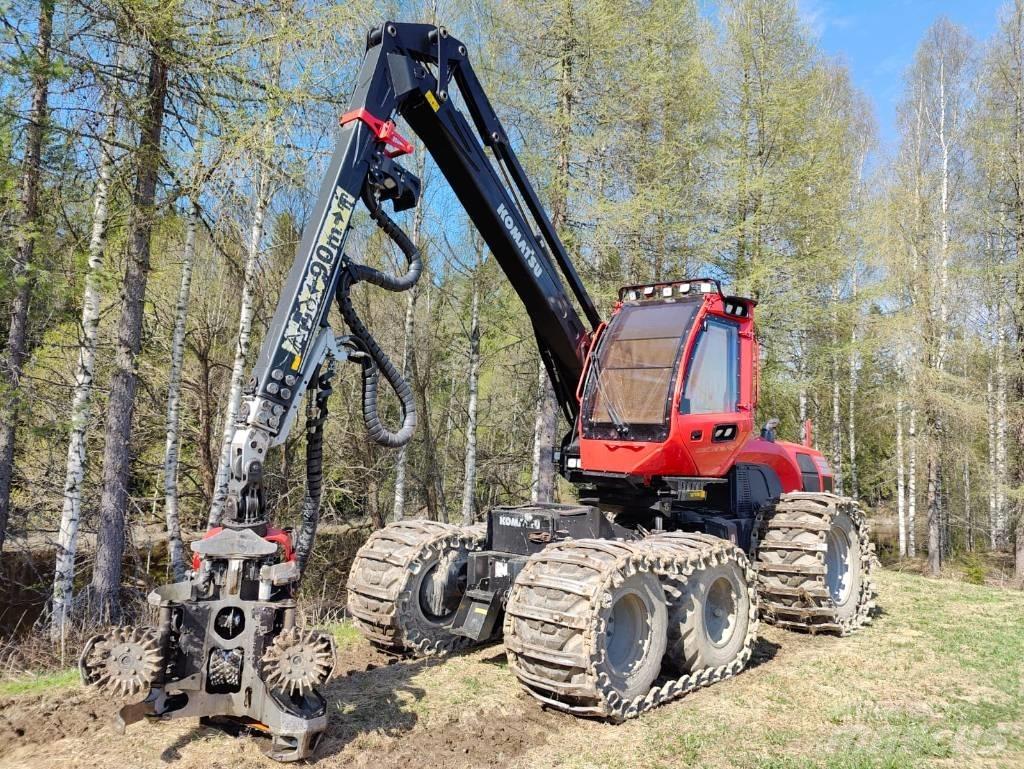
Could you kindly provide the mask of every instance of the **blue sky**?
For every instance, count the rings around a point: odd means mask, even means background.
[[[937,17],[944,15],[964,27],[979,42],[988,38],[996,29],[999,9],[1004,5],[1004,0],[799,0],[800,10],[805,22],[818,38],[821,46],[826,52],[846,62],[856,85],[867,94],[874,104],[880,139],[889,148],[896,141],[895,108],[902,92],[904,72],[911,63],[916,49],[926,30]]]

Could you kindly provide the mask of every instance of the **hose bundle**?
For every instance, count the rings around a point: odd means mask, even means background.
[[[362,364],[362,384],[363,418],[371,440],[388,448],[397,448],[406,444],[412,437],[416,424],[415,400],[410,386],[382,349],[356,313],[349,290],[356,282],[363,281],[394,292],[404,291],[412,288],[422,274],[422,261],[420,251],[402,229],[384,211],[368,184],[363,191],[362,198],[377,226],[400,248],[408,263],[407,271],[401,275],[392,275],[362,264],[347,262],[342,276],[337,295],[340,311],[351,332],[352,339],[360,349],[358,356],[352,356]],[[379,379],[381,373],[398,397],[402,410],[402,424],[397,431],[388,430],[380,417],[378,399]]]

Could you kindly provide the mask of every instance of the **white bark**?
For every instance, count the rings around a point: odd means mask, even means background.
[[[396,460],[396,470],[393,509],[393,520],[398,521],[404,518],[406,481],[409,443],[399,448]],[[414,338],[415,322],[416,288],[414,286],[408,293],[404,324],[403,361],[402,367],[403,375],[407,380],[410,375],[410,354]]]
[[[415,311],[417,295],[417,286],[413,286],[408,293],[404,323],[402,369],[403,376],[408,381],[411,376],[411,352],[415,339]],[[405,508],[406,485],[409,443],[399,448],[396,460],[396,468],[392,518],[395,522],[403,519]],[[416,247],[422,251],[424,247],[421,237],[424,207],[421,205],[414,208],[411,238]],[[425,173],[425,155],[420,145],[417,155],[418,159],[415,172],[421,181],[421,198],[425,198],[426,186],[428,179]]]
[[[222,445],[209,519],[210,525],[216,525],[221,519],[230,476],[230,450],[236,427],[236,421],[241,399],[253,319],[255,286],[259,265],[260,248],[263,235],[265,216],[270,203],[271,169],[270,163],[265,160],[261,163],[256,188],[252,223],[243,280],[239,318],[239,327],[230,383],[228,405],[225,413]],[[273,146],[273,133],[268,129],[269,140],[265,146]]]
[[[554,486],[554,471],[551,456],[554,440],[555,427],[557,423],[557,405],[550,380],[543,361],[539,361],[538,383],[540,395],[537,407],[534,432],[531,483],[531,503],[552,501]]]
[[[1007,409],[1008,385],[1008,375],[1006,363],[1006,336],[1003,318],[1003,306],[1000,300],[997,305],[996,320],[997,324],[996,357],[996,367],[995,418],[996,422],[995,441],[995,523],[996,531],[995,548],[1006,548],[1009,543],[1009,505],[1007,497],[1007,483],[1008,467],[1007,448],[1009,427]]]
[[[835,493],[843,495],[842,451],[841,389],[838,373],[838,361],[836,361],[833,374],[832,391],[832,458],[834,478]]]
[[[907,553],[906,489],[905,482],[903,419],[904,419],[904,403],[901,396],[896,401],[896,456],[897,488],[897,506],[899,553],[901,558],[906,557]]]
[[[172,340],[165,429],[164,491],[165,495],[165,514],[170,562],[175,581],[182,581],[187,575],[182,543],[178,507],[178,491],[177,478],[179,454],[179,426],[181,383],[184,354],[187,316],[189,305],[199,207],[197,202],[191,201],[186,226],[186,234],[182,257],[182,269],[175,311],[175,319]]]
[[[909,449],[908,475],[907,486],[908,497],[907,506],[907,553],[911,558],[916,556],[916,521],[917,491],[917,411],[915,407],[911,407],[909,415],[908,435]],[[915,392],[912,386],[911,393]]]
[[[997,478],[996,437],[997,431],[996,418],[995,389],[993,379],[993,374],[990,370],[987,379],[987,391],[986,395],[988,452],[987,457],[988,481],[988,500],[989,548],[994,551],[997,547]]]
[[[807,409],[808,397],[806,387],[801,387],[798,394],[799,412],[798,416],[799,420],[799,439],[801,444],[805,444],[808,438],[807,431]]]
[[[101,306],[101,277],[109,216],[109,195],[113,163],[110,152],[116,129],[115,103],[112,93],[108,99],[109,123],[104,140],[100,143],[100,162],[94,195],[92,227],[88,249],[88,267],[85,280],[81,320],[81,335],[71,411],[71,422],[53,588],[53,601],[50,631],[53,640],[63,642],[71,609],[81,507],[81,498],[85,469],[88,426],[91,418],[91,400],[95,371],[96,348]],[[115,67],[119,66],[122,58],[118,54]]]
[[[940,249],[939,286],[936,299],[938,303],[939,326],[935,370],[942,371],[947,345],[947,329],[948,307],[947,301],[949,262],[948,254],[949,236],[949,162],[950,150],[947,132],[947,107],[945,62],[940,56],[939,71],[939,114],[938,133],[941,155],[940,230]]]
[[[858,383],[858,326],[859,314],[856,301],[857,295],[857,266],[855,261],[852,269],[851,288],[851,296],[853,300],[853,314],[851,336],[851,344],[848,363],[849,367],[847,440],[849,463],[849,480],[850,496],[856,499],[859,495],[857,468],[856,443],[856,424],[855,415],[856,395]]]
[[[472,297],[469,360],[469,372],[464,482],[462,504],[462,517],[464,526],[473,523],[475,513],[475,498],[477,446],[477,418],[478,384],[480,361],[479,290],[474,280]]]

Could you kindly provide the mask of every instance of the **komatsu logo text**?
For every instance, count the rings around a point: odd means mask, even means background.
[[[528,264],[530,269],[537,278],[541,277],[543,270],[538,260],[534,251],[529,245],[526,239],[520,231],[514,219],[508,211],[502,202],[496,210],[503,223],[517,245],[520,252]]]
[[[524,528],[540,530],[542,527],[542,522],[540,518],[534,518],[530,517],[524,518],[502,515],[500,515],[498,520],[499,526],[514,528]]]

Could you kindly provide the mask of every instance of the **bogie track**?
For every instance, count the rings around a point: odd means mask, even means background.
[[[616,720],[633,717],[657,705],[740,672],[750,659],[757,628],[755,576],[743,552],[731,544],[709,534],[666,533],[628,542],[593,539],[572,540],[553,545],[530,559],[512,588],[507,605],[504,632],[510,667],[530,694],[547,705],[576,714],[609,717]],[[707,588],[736,589],[730,600],[722,603],[725,619],[709,630],[693,620],[694,615],[703,611]],[[717,659],[701,658],[709,643],[715,645],[726,652]],[[625,620],[631,627],[625,642],[616,639]],[[619,646],[633,647],[635,654],[623,656]],[[624,601],[633,607],[619,612],[618,608]]]
[[[437,522],[417,519],[395,522],[373,533],[359,550],[353,562],[348,583],[348,610],[355,623],[372,644],[386,651],[421,656],[447,653],[469,645],[469,639],[449,632],[456,610],[465,588],[465,572],[468,553],[480,548],[485,534],[483,527],[463,527]]]
[[[870,623],[876,597],[872,576],[875,561],[874,548],[870,541],[868,522],[855,500],[828,493],[789,493],[782,495],[773,508],[764,514],[757,551],[758,591],[760,595],[762,616],[768,622],[789,629],[813,633],[830,632],[845,636]]]

